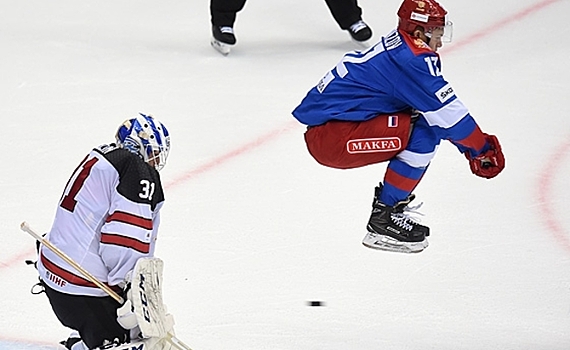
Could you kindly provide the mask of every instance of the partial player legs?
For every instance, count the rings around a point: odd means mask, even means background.
[[[117,319],[116,311],[119,305],[112,297],[105,297],[78,296],[61,293],[45,286],[45,291],[55,314],[63,325],[79,332],[79,334],[84,343],[91,349],[101,346],[107,341],[112,342],[116,340],[120,343],[129,341],[129,332],[118,324]]]

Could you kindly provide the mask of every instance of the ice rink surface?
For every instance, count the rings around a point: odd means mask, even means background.
[[[443,1],[454,24],[454,41],[441,50],[444,74],[485,132],[499,135],[508,166],[495,180],[485,180],[471,175],[466,160],[448,143],[444,143],[415,194],[432,232],[429,248],[414,256],[369,250],[360,244],[370,212],[374,187],[383,178],[385,164],[344,171],[321,167],[307,154],[303,139],[304,129],[290,114],[305,94],[346,52],[357,48],[335,24],[323,0],[249,1],[235,23],[238,44],[227,58],[210,48],[209,1],[3,0],[0,15],[0,113],[3,145],[0,216],[0,349],[52,349],[70,333],[55,318],[44,295],[32,296],[29,289],[37,280],[36,271],[23,262],[34,257],[34,239],[18,229],[23,220],[42,233],[49,229],[61,191],[73,170],[92,147],[112,140],[118,124],[140,111],[160,118],[172,132],[172,151],[167,166],[161,173],[167,196],[156,254],[165,261],[164,299],[175,318],[177,336],[195,350],[427,350],[521,350],[570,350],[570,213],[570,124],[567,107],[570,77],[567,15],[570,11],[570,0]],[[375,41],[395,27],[400,0],[360,0],[364,19],[372,26]],[[308,307],[310,300],[324,301],[324,307]]]

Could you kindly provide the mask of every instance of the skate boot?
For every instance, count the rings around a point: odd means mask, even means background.
[[[234,34],[233,28],[229,26],[212,26],[212,34],[211,43],[212,47],[224,55],[229,54],[232,46],[236,44],[236,38]]]
[[[415,253],[420,252],[429,246],[426,238],[429,234],[429,228],[420,224],[417,220],[410,215],[412,213],[420,214],[415,210],[420,207],[408,207],[408,205],[416,196],[412,194],[404,200],[397,203],[393,207],[385,204],[379,201],[379,197],[383,187],[381,183],[375,190],[375,194],[372,213],[367,226],[368,232],[361,243],[367,247],[374,249],[396,252],[409,253]]]
[[[72,332],[68,338],[68,339],[61,341],[60,344],[64,346],[66,349],[71,350],[80,350],[87,349],[86,345],[85,345],[80,337],[79,333],[76,331],[72,331]]]
[[[372,31],[370,27],[366,23],[360,20],[353,24],[349,27],[348,31],[353,41],[365,47],[371,46],[368,41],[372,36]]]

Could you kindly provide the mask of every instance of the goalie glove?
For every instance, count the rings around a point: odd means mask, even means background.
[[[472,173],[480,177],[486,178],[488,179],[493,178],[499,174],[505,167],[505,160],[501,146],[496,136],[492,135],[484,134],[486,140],[490,147],[488,150],[475,157],[471,156],[469,151],[464,153],[469,162]]]
[[[131,301],[131,294],[132,270],[127,273],[123,282],[118,285],[123,289],[123,293],[126,301],[124,303],[121,307],[117,309],[117,322],[125,329],[129,330],[135,328],[138,324],[137,316],[134,310],[133,305]]]
[[[125,303],[121,307],[117,309],[117,322],[125,329],[129,330],[135,328],[138,324],[137,316],[134,312],[131,301],[127,299]]]

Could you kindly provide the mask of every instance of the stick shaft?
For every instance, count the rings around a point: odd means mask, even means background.
[[[172,345],[176,347],[181,350],[192,350],[189,346],[174,336],[170,333],[168,333],[167,336],[167,341]]]
[[[105,292],[119,303],[122,304],[124,303],[124,299],[114,291],[107,285],[103,283],[68,256],[62,251],[47,240],[37,233],[30,227],[28,223],[24,221],[20,226],[21,229],[31,235],[43,245],[45,246],[78,271],[87,279]]]

